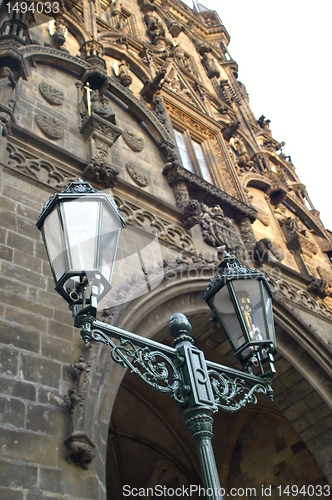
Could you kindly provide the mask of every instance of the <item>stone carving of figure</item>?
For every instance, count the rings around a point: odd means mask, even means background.
[[[175,51],[175,58],[179,65],[188,72],[191,73],[193,73],[192,72],[188,58],[185,55],[182,49],[178,46],[176,46]]]
[[[67,34],[67,27],[65,24],[64,20],[60,18],[54,20],[54,32],[52,33],[51,34],[53,42],[54,47],[58,49],[65,43]]]
[[[266,119],[264,115],[260,115],[262,116],[258,119],[258,123],[260,126],[262,128],[269,131],[270,129],[270,124],[271,120]]]
[[[118,75],[120,82],[124,87],[129,87],[132,82],[132,78],[130,74],[130,67],[128,63],[124,60],[121,60],[118,67]]]
[[[112,10],[111,8],[112,16],[115,20],[115,24],[117,24],[119,22],[121,14],[122,8],[122,4],[120,0],[114,0],[112,4]]]
[[[287,217],[284,223],[289,232],[289,236],[290,235],[294,233],[299,233],[303,235],[304,236],[306,236],[307,231],[304,227],[301,229],[299,224],[299,220],[298,218],[290,217],[291,216]]]
[[[156,37],[164,37],[165,35],[165,31],[162,24],[156,15],[154,15],[150,13],[149,13],[145,15],[145,21],[147,25],[147,35],[151,37],[153,41],[154,41]]]
[[[220,74],[220,70],[216,61],[210,52],[205,52],[203,58],[202,57],[202,62],[205,67],[206,68],[208,77],[211,78],[215,77],[219,78]]]
[[[0,69],[0,104],[8,108],[13,111],[14,110],[17,94],[17,85],[15,80],[14,75],[10,68],[5,66]]]
[[[245,167],[250,161],[250,157],[244,144],[240,138],[236,137],[231,143],[237,154],[237,162],[240,168],[241,167]]]
[[[91,112],[97,114],[106,120],[112,122],[110,123],[116,124],[115,119],[115,114],[112,108],[108,104],[108,100],[106,96],[100,96],[99,90],[93,90],[91,93]]]
[[[2,112],[0,112],[0,144],[1,142],[1,137],[8,137],[9,133],[10,135],[11,125],[11,118],[9,114]]]

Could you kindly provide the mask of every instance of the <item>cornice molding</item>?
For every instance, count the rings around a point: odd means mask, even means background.
[[[239,218],[248,217],[253,222],[257,217],[257,210],[241,202],[215,186],[209,183],[200,177],[190,172],[177,164],[173,164],[172,166],[166,166],[163,172],[171,186],[176,182],[183,181],[200,190],[202,195],[206,196],[207,195],[213,197],[215,203],[220,203],[223,209],[225,207],[234,211],[235,213],[235,218],[241,217]]]

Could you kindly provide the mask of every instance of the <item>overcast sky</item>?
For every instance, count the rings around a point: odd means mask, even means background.
[[[258,119],[262,114],[271,120],[270,126],[275,140],[287,142],[282,152],[291,157],[300,180],[307,188],[308,193],[315,208],[321,212],[321,219],[326,228],[332,230],[332,217],[330,207],[332,195],[332,142],[330,133],[332,116],[331,77],[332,71],[331,44],[331,34],[332,0],[231,0],[201,0],[200,3],[209,9],[217,11],[231,38],[229,49],[231,56],[239,64],[239,80],[244,83],[249,94],[251,108]],[[183,2],[192,8],[192,0],[186,0]]]

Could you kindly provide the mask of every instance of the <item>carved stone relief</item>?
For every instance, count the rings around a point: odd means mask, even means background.
[[[201,226],[204,241],[211,246],[218,247],[224,246],[227,251],[234,252],[242,258],[245,250],[243,242],[237,232],[233,221],[229,218],[225,216],[223,211],[219,205],[212,207],[208,206],[201,202],[201,208],[202,212],[199,218],[199,222]]]
[[[159,17],[155,13],[149,12],[144,15],[144,20],[147,26],[146,32],[149,37],[154,45],[160,49],[166,48],[165,30],[161,21]]]
[[[17,84],[14,78],[14,75],[10,68],[4,65],[0,70],[0,102],[2,106],[7,108],[12,111],[14,110],[15,104],[17,97]]]
[[[205,52],[203,57],[202,59],[202,63],[206,69],[207,73],[207,75],[210,79],[215,77],[218,78],[220,77],[220,69],[215,59],[210,52]]]
[[[73,463],[87,470],[95,455],[94,449],[95,445],[88,436],[84,433],[85,425],[85,408],[90,382],[90,372],[92,365],[92,360],[90,359],[91,347],[87,357],[80,355],[76,361],[70,366],[76,373],[76,378],[74,386],[68,391],[68,395],[63,398],[67,404],[69,412],[69,434],[64,441],[67,448],[66,458],[69,463]]]
[[[115,68],[115,73],[118,78],[120,82],[124,87],[128,87],[131,85],[132,81],[132,77],[130,73],[130,67],[128,63],[124,60],[122,60],[117,64]]]
[[[144,139],[133,132],[132,132],[127,129],[125,129],[122,134],[122,137],[124,141],[127,145],[129,147],[135,152],[141,152],[144,148]]]
[[[83,177],[88,180],[98,183],[102,184],[103,187],[114,187],[116,184],[116,179],[119,173],[119,171],[106,162],[99,160],[93,157],[83,171]]]
[[[229,105],[231,105],[233,101],[238,101],[238,99],[234,90],[234,89],[230,83],[227,79],[220,81],[220,87],[224,98],[226,103]]]
[[[122,4],[120,0],[114,0],[111,4],[109,11],[108,10],[109,16],[109,22],[112,27],[113,28],[120,31],[124,33],[128,33],[129,30],[128,19],[124,12],[122,8]]]
[[[256,240],[254,234],[251,223],[249,218],[245,217],[243,217],[238,221],[238,225],[242,239],[244,243],[247,248],[253,246],[254,243],[255,245]]]
[[[245,145],[240,137],[232,137],[230,141],[231,146],[235,152],[239,175],[242,175],[249,171],[253,171],[255,170],[253,161],[251,161],[250,156]]]
[[[39,90],[44,99],[50,104],[55,105],[61,105],[64,101],[64,96],[63,92],[59,91],[59,90],[43,81],[39,84]]]
[[[141,172],[139,171],[139,167],[138,167],[132,163],[127,163],[126,167],[128,172],[130,176],[134,181],[135,183],[141,187],[145,187],[149,185],[149,180],[147,176]]]
[[[116,140],[121,136],[122,130],[110,122],[97,115],[93,114],[87,118],[81,126],[80,131],[82,134],[85,141],[95,133],[101,134],[106,139],[109,146],[113,145]]]
[[[178,44],[174,49],[174,57],[177,63],[181,69],[190,74],[193,74],[193,69],[191,65],[190,57],[184,53],[182,49]]]
[[[39,113],[36,120],[39,127],[44,134],[51,139],[57,140],[63,137],[64,131],[64,125],[60,122],[51,116],[47,115],[44,113]]]
[[[254,250],[254,259],[256,263],[261,264],[264,262],[270,261],[274,262],[279,261],[279,262],[283,260],[282,249],[274,244],[272,242],[269,238],[264,238],[256,242]]]
[[[61,18],[56,18],[58,19],[54,19],[53,24],[54,22],[53,28],[50,32],[50,37],[51,35],[53,45],[56,49],[60,49],[64,43],[65,43],[68,29],[63,19]]]

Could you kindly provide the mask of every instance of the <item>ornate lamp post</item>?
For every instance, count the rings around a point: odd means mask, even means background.
[[[244,268],[237,259],[227,254],[220,266],[221,274],[213,278],[205,293],[204,297],[213,312],[213,318],[219,321],[242,365],[248,369],[248,373],[206,360],[203,352],[194,346],[194,339],[190,336],[191,326],[186,316],[180,313],[173,314],[169,322],[169,332],[174,337],[173,348],[97,320],[97,302],[111,287],[111,280],[120,230],[125,223],[112,198],[95,190],[87,183],[79,179],[70,185],[68,189],[51,197],[35,223],[42,233],[57,290],[73,308],[75,327],[79,327],[84,342],[97,341],[110,346],[112,360],[128,369],[157,391],[169,393],[175,401],[179,415],[183,417],[197,446],[207,500],[223,500],[211,441],[212,437],[213,414],[220,409],[229,412],[237,411],[247,404],[256,404],[258,392],[273,397],[271,382],[274,375],[273,354],[276,348],[272,312],[272,293],[264,275],[256,270]],[[91,293],[87,299],[86,292],[89,288]],[[252,374],[256,367],[260,374]],[[264,370],[264,364],[269,366],[268,371]]]

